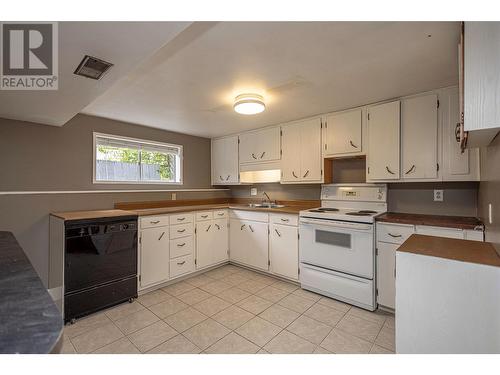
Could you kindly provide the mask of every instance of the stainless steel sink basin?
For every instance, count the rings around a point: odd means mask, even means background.
[[[248,206],[252,208],[282,208],[286,206],[284,205],[283,205],[272,203],[264,203],[256,204],[252,203],[248,205]]]

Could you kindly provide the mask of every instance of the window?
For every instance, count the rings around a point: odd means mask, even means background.
[[[94,183],[151,183],[182,184],[182,146],[157,142],[110,135],[94,133]]]

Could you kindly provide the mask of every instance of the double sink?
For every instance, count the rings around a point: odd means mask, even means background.
[[[274,203],[262,203],[258,204],[254,203],[250,203],[249,205],[248,203],[248,207],[255,208],[264,208],[268,209],[277,208],[282,208],[286,206]]]

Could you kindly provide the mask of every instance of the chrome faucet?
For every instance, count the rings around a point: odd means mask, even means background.
[[[274,203],[272,202],[271,199],[268,194],[264,191],[263,194],[267,199],[267,202],[270,204]],[[265,199],[263,199],[262,202],[265,203]],[[274,201],[275,205],[276,203],[276,201]]]

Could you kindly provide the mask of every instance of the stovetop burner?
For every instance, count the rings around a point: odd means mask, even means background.
[[[336,208],[329,208],[323,207],[321,208],[309,210],[311,212],[336,212],[340,210]]]

